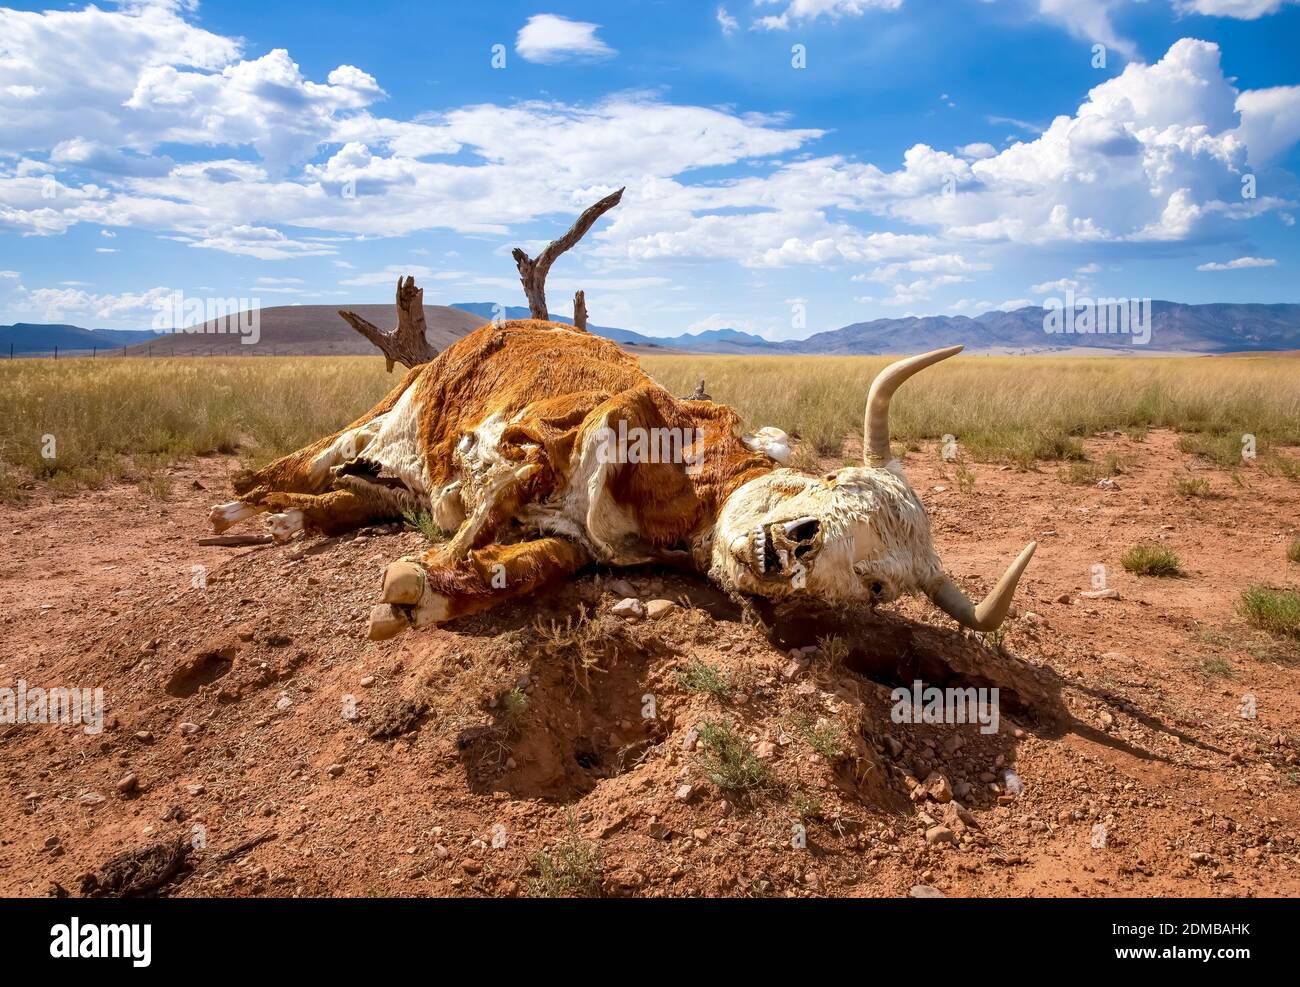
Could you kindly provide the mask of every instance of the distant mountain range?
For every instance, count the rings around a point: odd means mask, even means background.
[[[1040,307],[992,311],[976,316],[931,316],[872,320],[818,333],[801,340],[775,342],[735,329],[721,329],[656,338],[628,329],[590,324],[589,330],[634,349],[731,354],[859,354],[912,353],[960,343],[971,351],[1033,353],[1085,350],[1135,354],[1147,352],[1202,354],[1300,349],[1300,304],[1184,304],[1157,300],[1151,304],[1149,343],[1137,345],[1135,335],[1082,333],[1049,334],[1044,328],[1047,313]],[[126,355],[264,355],[371,355],[377,351],[338,316],[336,306],[303,305],[267,307],[260,311],[257,345],[248,345],[219,321],[203,325],[204,330],[162,334],[124,330],[88,329],[70,325],[18,324],[0,327],[0,357],[12,346],[15,355],[83,352],[127,347]],[[498,307],[494,302],[469,302],[448,306],[424,306],[431,343],[441,350],[499,312],[507,319],[527,318],[528,310],[521,306]],[[350,305],[351,309],[385,330],[395,324],[393,305]],[[569,318],[552,316],[556,321],[571,323]]]
[[[630,330],[588,325],[592,331],[621,343],[665,347],[696,352],[746,354],[886,354],[916,352],[963,343],[970,351],[1048,352],[1076,348],[1123,351],[1211,353],[1300,349],[1300,304],[1186,304],[1155,300],[1150,306],[1149,340],[1138,345],[1134,334],[1067,332],[1052,334],[1045,332],[1046,309],[1032,306],[1013,311],[993,310],[978,316],[934,316],[879,319],[821,332],[800,340],[776,342],[732,328],[653,338]],[[495,303],[457,303],[452,307],[492,318]],[[504,318],[527,318],[528,310],[523,307],[505,307]],[[1145,329],[1145,309],[1140,314]]]
[[[7,356],[11,350],[16,355],[52,354],[57,346],[59,352],[75,352],[114,349],[155,337],[154,333],[129,330],[89,329],[67,324],[41,324],[18,323],[0,327],[0,356]]]

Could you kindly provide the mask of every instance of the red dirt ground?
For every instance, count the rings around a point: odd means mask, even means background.
[[[0,725],[0,895],[38,896],[69,889],[117,854],[173,839],[197,842],[185,869],[160,892],[174,896],[515,895],[537,893],[537,854],[575,837],[600,850],[593,891],[610,895],[902,896],[923,883],[951,896],[1294,896],[1300,893],[1300,658],[1295,647],[1245,627],[1233,607],[1246,584],[1295,585],[1300,575],[1284,554],[1300,520],[1300,486],[1247,467],[1230,474],[1178,454],[1173,435],[1154,431],[1143,444],[1113,434],[1087,442],[1093,459],[1112,451],[1135,460],[1112,491],[1064,484],[1051,464],[1029,474],[976,463],[974,490],[962,491],[931,448],[908,456],[907,472],[931,512],[939,554],[969,591],[983,591],[1028,539],[1040,541],[1000,650],[961,632],[922,600],[872,614],[795,615],[766,630],[701,580],[646,570],[590,574],[548,597],[378,644],[364,636],[384,564],[418,546],[412,531],[239,549],[196,546],[235,460],[213,457],[174,468],[175,498],[159,504],[128,485],[59,500],[37,490],[24,505],[0,508],[0,590],[5,600],[0,685],[103,687],[108,725],[97,737],[73,726]],[[891,723],[889,688],[915,679],[1000,686],[1002,729]],[[729,798],[705,778],[694,726],[728,717],[768,770],[766,788]],[[581,677],[573,648],[549,643],[533,622],[572,619],[585,604],[595,614],[585,627],[601,666]],[[1182,578],[1138,578],[1122,570],[1119,557],[1138,540],[1173,547],[1187,571]],[[621,576],[645,599],[680,599],[689,607],[660,620],[627,624],[608,614]],[[677,673],[694,657],[724,671],[734,688],[725,698],[686,689]],[[795,670],[787,651],[833,633],[846,645]],[[1216,499],[1177,497],[1170,479],[1188,468],[1209,479]],[[1084,600],[1098,563],[1120,599]],[[935,801],[943,786],[930,772],[945,776],[961,803]],[[502,698],[518,685],[528,700],[511,714]],[[796,805],[804,807],[806,846],[795,846]],[[955,842],[927,843],[926,830],[943,824]],[[1005,791],[1008,767],[1024,782],[1020,795]],[[206,588],[193,588],[194,566],[206,566]],[[1246,695],[1255,696],[1256,719],[1240,715]],[[1096,825],[1105,826],[1105,847],[1093,848]]]

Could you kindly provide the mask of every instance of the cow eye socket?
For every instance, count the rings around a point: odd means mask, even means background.
[[[870,585],[870,592],[875,596],[880,596],[884,590],[883,584],[878,581],[873,581]]]

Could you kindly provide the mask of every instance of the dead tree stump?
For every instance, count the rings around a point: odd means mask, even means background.
[[[423,290],[416,287],[413,277],[398,278],[396,295],[397,327],[390,331],[382,331],[365,319],[351,311],[340,310],[338,314],[384,353],[389,373],[393,370],[394,364],[399,363],[408,368],[431,361],[438,352],[428,341],[426,324],[423,309]]]

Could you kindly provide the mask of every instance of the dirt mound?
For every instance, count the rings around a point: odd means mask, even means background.
[[[918,884],[952,895],[1295,895],[1300,889],[1299,659],[1294,648],[1246,628],[1233,612],[1238,590],[1250,582],[1295,582],[1283,553],[1300,511],[1297,485],[1244,469],[1236,482],[1177,453],[1172,436],[1154,432],[1144,444],[1109,436],[1088,442],[1094,458],[1116,450],[1132,463],[1111,489],[1064,485],[1051,468],[1028,474],[975,464],[973,489],[958,490],[933,452],[911,455],[906,469],[930,510],[944,562],[975,593],[1029,536],[1041,543],[1002,637],[963,635],[923,601],[909,600],[884,612],[750,613],[697,579],[652,570],[586,574],[552,595],[388,642],[368,642],[364,627],[386,563],[419,547],[419,535],[374,529],[356,536],[232,550],[196,545],[210,500],[234,462],[212,458],[177,469],[179,501],[156,504],[129,486],[2,510],[6,542],[0,588],[9,600],[0,686],[103,688],[106,720],[101,734],[70,725],[0,725],[0,895],[39,895],[159,846],[186,845],[188,862],[152,893],[191,895],[451,894],[762,895],[905,895]],[[898,693],[918,681],[941,689],[1000,690],[997,731],[973,722],[900,722]],[[1125,548],[1146,539],[1179,552],[1184,579],[1136,578],[1118,565]],[[627,621],[610,611],[626,595],[676,603],[658,620]],[[1190,468],[1209,479],[1220,500],[1173,496],[1169,478]],[[1118,598],[1084,599],[1099,564]]]

